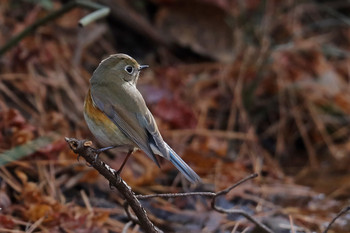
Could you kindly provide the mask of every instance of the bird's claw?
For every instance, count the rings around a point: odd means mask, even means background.
[[[109,182],[109,187],[112,191],[114,188],[111,182]]]
[[[96,163],[99,156],[99,153],[96,153],[94,160],[94,163]]]
[[[121,172],[122,169],[119,169],[115,172],[115,176],[120,176]]]

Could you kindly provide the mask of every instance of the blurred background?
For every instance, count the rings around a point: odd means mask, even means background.
[[[67,8],[71,1],[57,0],[1,0],[0,9],[0,232],[122,232],[140,232],[138,225],[125,229],[128,220],[121,205],[123,201],[117,191],[110,189],[107,181],[69,150],[64,137],[90,139],[99,147],[83,120],[83,101],[89,87],[89,79],[101,60],[115,53],[127,53],[141,64],[147,64],[151,67],[141,73],[138,86],[156,120],[164,138],[203,179],[203,185],[190,186],[170,163],[162,160],[160,169],[140,151],[134,154],[121,174],[135,192],[141,194],[192,191],[218,191],[231,185],[255,171],[259,177],[236,188],[218,202],[222,207],[242,209],[278,232],[322,232],[338,211],[349,205],[350,183],[350,144],[349,140],[350,86],[350,2],[338,0],[321,1],[229,0],[134,0],[99,0],[95,2],[111,8],[111,13],[105,18],[92,23],[85,27],[78,27],[78,21],[92,11],[81,7]],[[241,216],[220,214],[211,209],[207,198],[202,197],[146,200],[142,202],[154,223],[166,232],[259,232],[251,222]],[[336,221],[330,232],[350,232],[350,214],[345,214]],[[100,157],[114,168],[118,168],[125,155],[109,151]],[[31,28],[35,22],[59,10],[66,9],[62,15],[35,28]],[[27,36],[18,41],[12,39],[24,30],[31,30]]]

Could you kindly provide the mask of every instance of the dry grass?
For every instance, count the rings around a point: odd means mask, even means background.
[[[152,67],[140,77],[139,86],[166,139],[200,175],[204,181],[203,190],[220,190],[251,173],[256,171],[262,175],[254,182],[241,187],[223,202],[224,207],[236,206],[247,209],[266,222],[279,222],[294,223],[294,232],[301,228],[306,232],[321,232],[337,211],[342,209],[349,194],[349,116],[350,111],[349,80],[349,4],[342,1],[325,1],[321,4],[313,1],[287,1],[283,3],[272,1],[226,1],[195,2],[201,9],[216,8],[211,15],[191,14],[187,5],[141,2],[140,6],[125,6],[127,11],[132,11],[138,22],[150,26],[154,31],[147,33],[130,25],[130,19],[113,11],[109,20],[101,21],[84,29],[78,29],[75,24],[86,12],[78,9],[71,11],[62,18],[41,27],[0,58],[0,148],[2,165],[0,171],[0,232],[57,232],[61,230],[79,232],[121,232],[127,224],[129,232],[138,232],[138,226],[130,227],[121,206],[120,198],[97,173],[89,168],[82,162],[78,163],[63,141],[64,137],[92,138],[83,120],[82,113],[83,101],[91,74],[102,58],[116,52],[126,52]],[[210,232],[240,232],[252,227],[247,221],[214,213],[201,199],[179,199],[170,200],[155,200],[143,202],[154,222],[167,232],[192,230]],[[162,163],[162,170],[158,169],[141,153],[137,153],[128,164],[122,175],[137,193],[170,192],[190,189],[167,162]],[[24,1],[18,5],[8,0],[0,6],[0,45],[48,12],[39,6]],[[334,232],[339,232],[350,224],[343,218],[335,223]],[[113,167],[118,167],[123,156],[115,157],[111,153],[107,159]],[[218,25],[216,34],[211,26],[205,27],[208,18]],[[228,30],[234,36],[217,41],[217,36],[226,34]],[[145,16],[152,15],[154,23]],[[159,38],[163,34],[170,38]],[[177,49],[168,44],[175,44]]]

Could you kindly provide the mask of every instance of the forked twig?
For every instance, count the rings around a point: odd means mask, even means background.
[[[259,227],[266,232],[271,233],[273,233],[273,231],[250,215],[244,211],[239,209],[225,209],[220,207],[216,205],[216,200],[219,196],[224,195],[225,195],[233,189],[245,182],[258,176],[256,173],[255,173],[241,180],[229,187],[223,190],[216,192],[217,193],[211,192],[200,192],[178,193],[172,193],[158,194],[142,195],[138,195],[136,196],[139,200],[153,198],[157,197],[168,198],[182,197],[195,196],[202,196],[211,197],[212,199],[211,203],[211,207],[218,212],[222,213],[231,214],[237,214],[241,215]],[[128,204],[124,205],[125,210],[128,211],[127,205]],[[129,212],[128,216],[132,215]]]
[[[194,196],[204,196],[211,197],[211,207],[215,210],[221,213],[232,214],[232,213],[241,215],[263,230],[268,233],[273,233],[270,229],[243,210],[235,209],[225,209],[216,205],[216,198],[222,195],[225,195],[233,189],[245,182],[258,176],[257,174],[253,174],[239,181],[226,189],[216,192],[200,192],[178,193],[153,194],[147,195],[135,195],[129,186],[125,183],[117,172],[98,158],[95,157],[97,149],[91,147],[92,142],[84,140],[79,140],[72,138],[65,138],[65,139],[73,151],[80,156],[84,157],[89,164],[93,167],[109,181],[111,186],[116,187],[126,200],[123,206],[129,219],[135,223],[139,224],[143,228],[145,232],[160,232],[149,219],[146,212],[140,204],[139,199],[148,199],[157,197],[168,198]],[[136,216],[130,212],[129,205],[131,208]]]

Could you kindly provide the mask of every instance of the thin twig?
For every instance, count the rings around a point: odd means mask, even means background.
[[[126,224],[125,223],[124,229],[123,227],[122,233],[127,233],[127,232],[129,228],[133,223],[134,222],[130,221]]]
[[[245,182],[258,176],[257,174],[252,174],[229,187],[223,190],[219,191],[215,193],[211,192],[201,192],[179,193],[171,193],[161,194],[139,195],[135,196],[139,199],[146,199],[158,197],[169,198],[181,197],[194,196],[203,196],[212,197],[211,207],[215,210],[221,213],[230,214],[238,214],[243,216],[250,221],[263,230],[269,233],[273,233],[273,231],[271,230],[266,226],[244,211],[243,210],[235,209],[230,209],[230,210],[222,208],[216,205],[216,199],[218,196],[225,195],[233,189]],[[128,217],[132,214],[128,213]],[[125,205],[124,208],[126,208],[127,209]]]
[[[136,195],[137,198],[141,200],[146,199],[154,198],[157,197],[170,198],[179,197],[196,196],[206,196],[213,197],[217,194],[216,193],[210,192],[191,192],[187,193],[172,193],[158,194],[140,195]]]
[[[99,9],[93,12],[79,20],[79,26],[84,27],[92,22],[96,21],[97,20],[107,16],[110,12],[110,8],[106,7]]]
[[[128,203],[129,202],[124,202],[123,206],[126,213],[129,219],[136,224],[140,224],[139,220],[130,212],[129,207],[130,207]]]
[[[40,226],[45,219],[46,217],[44,216],[40,218],[35,222],[35,223],[31,225],[29,229],[26,230],[26,232],[31,233],[35,231],[38,227],[39,226]]]
[[[329,229],[330,229],[332,225],[340,216],[344,214],[350,210],[350,206],[346,206],[348,207],[343,208],[332,220],[328,225],[326,229],[325,229],[323,233],[327,233]]]
[[[238,214],[243,216],[247,219],[266,232],[271,233],[273,233],[273,231],[263,224],[258,221],[253,217],[244,211],[239,209],[225,209],[220,207],[215,204],[216,202],[216,198],[222,195],[225,195],[233,189],[239,185],[245,182],[258,176],[257,174],[253,174],[241,180],[235,184],[221,191],[217,192],[213,199],[212,198],[211,206],[213,209],[221,213],[232,214]]]
[[[289,229],[291,229],[291,233],[295,233],[294,225],[292,216],[290,215],[289,214],[289,219],[291,228]]]
[[[130,208],[128,207],[130,207],[127,201],[125,201],[123,205],[125,211],[128,217],[132,222],[136,224],[141,225],[139,220],[130,212]],[[156,228],[157,232],[162,233],[164,232],[162,231],[158,228],[155,225],[155,230]]]
[[[256,174],[252,174],[245,178],[241,180],[229,187],[221,191],[217,192],[214,198],[213,197],[213,201],[215,204],[215,200],[218,196],[222,195],[226,195],[229,192],[236,187],[249,180],[257,177],[259,175],[255,173]]]

